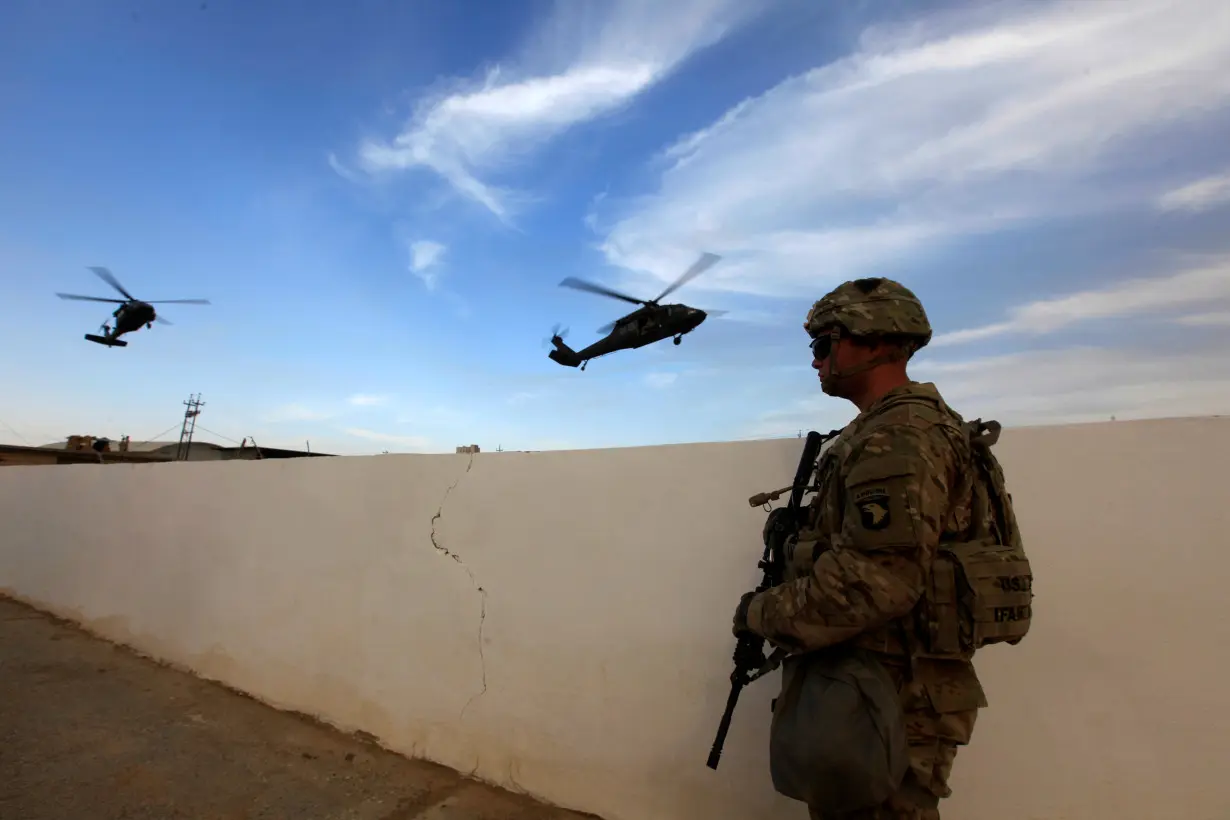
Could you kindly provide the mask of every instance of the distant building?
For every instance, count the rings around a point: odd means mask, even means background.
[[[128,435],[117,440],[87,435],[67,436],[65,441],[36,447],[0,445],[0,466],[13,465],[91,463],[142,463],[175,461],[180,447],[178,440],[132,443]],[[219,460],[255,460],[275,458],[334,457],[330,454],[259,446],[245,439],[239,446],[224,446],[205,441],[196,440],[187,445],[186,461]]]
[[[221,460],[254,460],[274,458],[332,457],[332,454],[259,446],[245,438],[239,446],[226,446],[196,439],[186,446],[188,450],[185,460],[192,461]],[[144,452],[164,455],[169,460],[175,460],[180,447],[178,440],[145,442],[129,445],[129,452]]]
[[[154,463],[171,461],[173,459],[161,453],[139,452],[131,452],[111,449],[108,442],[104,443],[97,439],[99,447],[70,448],[59,445],[51,447],[38,447],[0,444],[0,466],[62,465],[67,464],[96,463],[110,464],[123,463]]]
[[[481,452],[479,446],[475,444],[464,446],[459,446],[455,449],[457,454],[472,454]]]

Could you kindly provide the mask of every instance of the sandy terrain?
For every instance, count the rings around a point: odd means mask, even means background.
[[[9,599],[0,597],[0,817],[9,820],[76,820],[203,818],[237,820],[268,818],[372,820],[579,820],[587,815],[561,810],[470,780],[442,766],[405,759],[359,737],[343,734],[298,715],[281,712],[217,685],[158,664]]]

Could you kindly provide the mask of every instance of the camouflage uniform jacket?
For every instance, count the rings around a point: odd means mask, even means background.
[[[784,583],[754,596],[747,610],[748,627],[782,649],[806,652],[848,641],[874,651],[899,678],[910,669],[940,712],[977,708],[987,705],[970,656],[927,656],[921,640],[927,627],[918,605],[925,596],[938,543],[959,538],[970,528],[974,472],[970,445],[961,417],[948,407],[933,384],[910,382],[889,392],[846,426],[821,456],[817,470],[817,491],[797,541],[786,546]]]

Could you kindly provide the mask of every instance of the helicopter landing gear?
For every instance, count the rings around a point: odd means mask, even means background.
[[[589,360],[587,360],[583,362],[582,363],[580,368],[583,372],[586,368],[588,361]]]
[[[673,345],[680,345],[682,340],[682,334],[676,335],[673,339]]]

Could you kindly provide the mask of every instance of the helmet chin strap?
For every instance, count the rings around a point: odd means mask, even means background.
[[[878,366],[909,358],[902,350],[895,350],[877,355],[858,365],[840,370],[836,367],[835,356],[838,341],[841,337],[841,327],[833,327],[829,333],[831,340],[829,356],[830,368],[828,375],[821,378],[821,387],[826,390],[835,387],[837,383],[860,373],[871,370]]]

